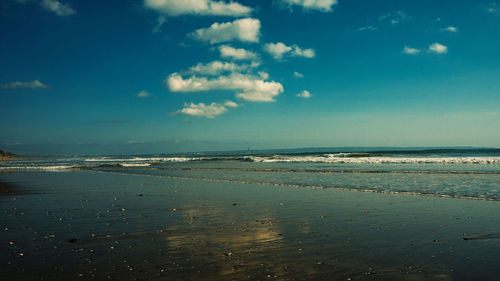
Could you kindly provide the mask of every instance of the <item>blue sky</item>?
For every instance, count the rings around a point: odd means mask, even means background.
[[[66,153],[81,153],[90,146],[113,147],[123,151],[165,152],[257,148],[360,146],[500,146],[500,2],[491,1],[287,0],[260,1],[172,0],[82,1],[70,0],[7,0],[0,3],[0,127],[0,148],[20,153],[41,150],[55,153],[63,146]]]

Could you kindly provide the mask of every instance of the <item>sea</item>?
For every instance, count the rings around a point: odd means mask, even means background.
[[[478,149],[389,149],[346,151],[338,149],[324,149],[320,152],[295,150],[264,151],[220,152],[173,154],[93,156],[39,157],[33,157],[28,160],[0,162],[0,171],[43,171],[60,172],[80,170],[88,170],[121,174],[133,174],[176,179],[194,179],[203,181],[226,182],[320,189],[332,189],[354,191],[429,196],[498,201],[500,197],[500,149],[491,148]]]

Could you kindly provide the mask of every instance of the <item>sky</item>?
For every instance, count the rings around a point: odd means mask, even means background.
[[[119,153],[147,153],[309,147],[370,146],[426,147],[445,146],[500,146],[500,1],[360,0],[112,0],[105,1],[48,0],[3,0],[0,6],[0,149],[20,153],[44,154]]]

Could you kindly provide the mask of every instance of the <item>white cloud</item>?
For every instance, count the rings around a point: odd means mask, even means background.
[[[373,31],[377,30],[377,27],[375,27],[370,25],[368,26],[364,26],[357,29],[357,31]]]
[[[233,41],[252,42],[259,42],[260,30],[261,25],[260,20],[251,18],[246,18],[242,19],[239,19],[232,22],[219,23],[215,23],[210,26],[211,27],[199,29],[194,32],[190,34],[193,38],[198,40],[208,42],[212,44],[223,42]]]
[[[232,108],[236,108],[240,106],[240,105],[232,101],[229,101],[229,100],[225,102],[224,105],[224,106]]]
[[[304,76],[304,75],[298,72],[294,72],[294,76],[297,78],[303,78]]]
[[[443,54],[447,53],[448,49],[448,47],[439,43],[436,42],[429,46],[429,51],[439,54]]]
[[[268,43],[264,45],[264,50],[268,53],[274,58],[278,60],[282,59],[284,55],[288,54],[292,56],[300,56],[308,58],[312,58],[315,57],[315,51],[312,49],[303,49],[296,45],[290,46],[288,46],[281,42],[277,42],[279,43]]]
[[[312,96],[309,91],[305,90],[304,90],[300,93],[296,94],[297,97],[306,98],[311,98]]]
[[[168,16],[193,15],[225,16],[232,16],[234,17],[247,16],[252,12],[252,8],[240,4],[232,1],[227,2],[225,1],[201,0],[144,0],[144,6],[151,9]]]
[[[193,74],[212,75],[218,75],[224,72],[244,72],[259,66],[259,63],[243,64],[241,65],[229,62],[214,61],[206,64],[199,63],[195,66],[191,67],[187,73]]]
[[[43,83],[38,80],[33,80],[35,81],[27,82],[23,82],[17,81],[1,85],[0,87],[3,88],[10,89],[29,88],[27,89],[45,88],[49,88],[49,86]]]
[[[332,11],[332,6],[337,4],[337,0],[281,0],[282,3],[286,4],[291,7],[292,5],[300,6],[307,10],[318,10],[324,12],[328,12]]]
[[[267,52],[276,59],[282,59],[284,54],[289,52],[293,49],[290,47],[285,45],[284,43],[279,42],[277,43],[268,43],[264,45],[264,50]]]
[[[402,51],[402,53],[406,54],[413,55],[417,54],[421,52],[419,49],[413,48],[406,46],[405,46]]]
[[[223,45],[219,47],[219,49],[221,57],[226,58],[231,58],[237,60],[256,60],[259,56],[255,53],[242,48],[234,48],[230,46],[226,45]]]
[[[299,56],[309,58],[314,58],[315,56],[315,51],[312,49],[302,49],[296,45],[293,46],[293,51],[291,52],[292,56]]]
[[[457,27],[452,26],[448,26],[448,27],[442,29],[442,31],[446,31],[455,33],[459,31],[458,30]]]
[[[232,90],[237,91],[236,97],[249,101],[262,102],[275,102],[274,98],[284,91],[282,84],[274,81],[265,81],[259,77],[252,76],[247,74],[233,73],[228,76],[221,76],[211,79],[204,77],[191,76],[191,77],[185,79],[177,73],[173,73],[166,79],[166,83],[170,91],[175,92],[194,92],[220,90]]]
[[[151,94],[145,90],[143,90],[136,94],[136,97],[141,98],[146,98],[150,96],[151,96]]]
[[[212,119],[219,115],[226,113],[228,111],[225,106],[217,103],[211,103],[210,105],[206,105],[203,103],[194,104],[196,103],[185,103],[182,109],[173,114],[181,114],[200,117],[210,118]]]
[[[43,8],[49,11],[53,12],[59,16],[68,16],[72,15],[76,13],[77,12],[68,5],[69,4],[64,4],[56,0],[43,0],[40,4]]]

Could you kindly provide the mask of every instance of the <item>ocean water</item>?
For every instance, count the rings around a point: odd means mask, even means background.
[[[134,174],[168,178],[270,185],[300,188],[331,189],[355,191],[443,197],[500,201],[500,149],[431,149],[429,150],[403,150],[360,152],[282,152],[278,154],[262,153],[257,154],[245,153],[232,154],[228,153],[202,153],[179,155],[161,155],[82,157],[39,158],[26,161],[13,161],[0,163],[0,171],[63,171],[86,170],[127,174]]]

